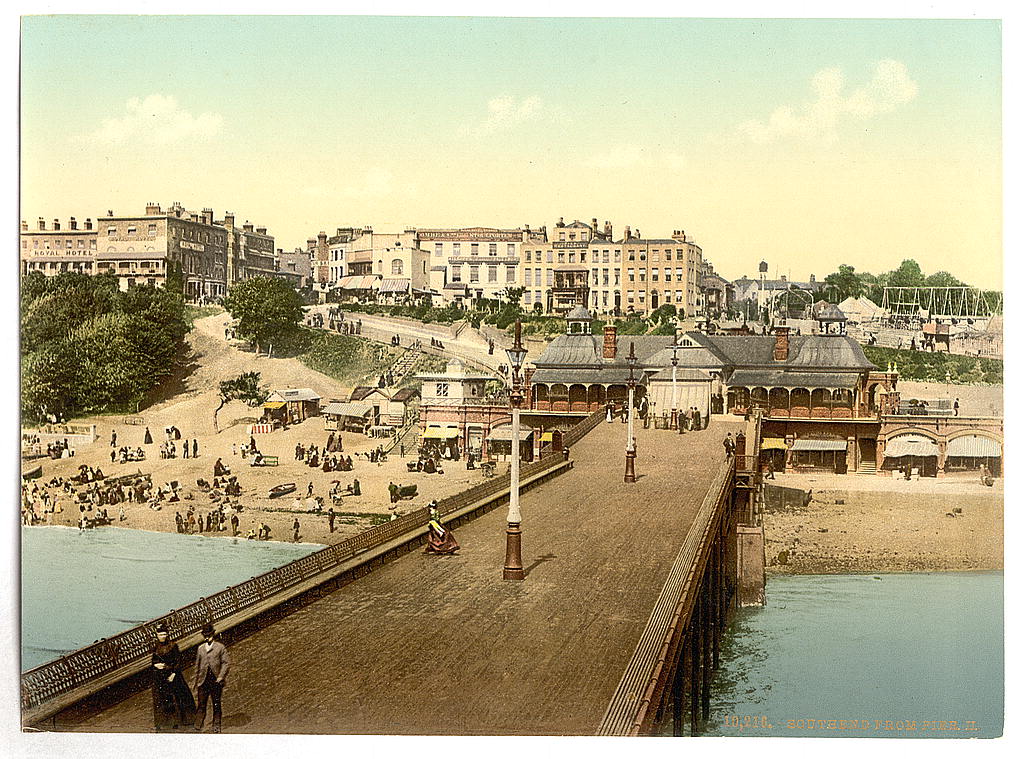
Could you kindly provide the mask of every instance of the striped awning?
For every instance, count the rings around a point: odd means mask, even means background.
[[[787,446],[783,438],[764,438],[761,443],[761,450],[787,450]]]
[[[488,439],[492,441],[511,441],[512,437],[512,429],[510,425],[499,427],[491,430]],[[528,440],[535,433],[532,428],[525,426],[521,426],[519,433],[521,442]]]
[[[844,451],[848,448],[846,441],[838,440],[799,439],[794,441],[791,450],[796,451]]]
[[[360,290],[368,290],[373,289],[374,285],[379,281],[377,277],[373,276],[362,276],[357,275],[342,277],[335,286],[339,289]]]
[[[428,427],[422,434],[422,439],[431,439],[446,440],[459,437],[460,433],[458,427],[449,427],[445,428],[439,427]]]
[[[382,280],[379,292],[380,294],[397,293],[406,293],[410,291],[410,279],[402,279],[388,278]]]
[[[947,445],[947,456],[983,458],[993,458],[1002,456],[1001,445],[996,441],[989,438],[973,435],[969,435],[952,439]]]
[[[935,442],[923,437],[908,435],[902,435],[887,441],[883,456],[890,458],[900,458],[905,456],[924,457],[938,457],[938,447]]]

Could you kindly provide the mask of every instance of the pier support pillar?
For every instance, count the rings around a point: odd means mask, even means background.
[[[689,633],[690,645],[690,653],[689,657],[690,667],[690,716],[691,736],[699,735],[699,696],[700,674],[700,623],[699,604],[696,604],[692,615]]]
[[[765,605],[765,546],[763,526],[756,527],[743,525],[738,525],[736,529],[737,549],[738,602],[740,606],[750,606]]]
[[[702,674],[701,681],[701,718],[706,721],[710,715],[710,694],[712,670],[711,665],[711,653],[715,633],[712,627],[713,623],[710,600],[710,573],[707,569],[704,574],[699,602],[702,608],[702,659],[701,670]]]
[[[687,642],[684,640],[680,647],[679,654],[679,659],[676,664],[671,693],[672,705],[673,736],[678,737],[683,736],[684,725],[683,721],[685,693],[684,684],[685,665]]]

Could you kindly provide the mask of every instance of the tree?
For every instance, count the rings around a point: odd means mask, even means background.
[[[918,263],[912,259],[906,259],[901,264],[899,268],[890,272],[887,277],[886,285],[892,287],[919,287],[924,285],[924,276]]]
[[[224,300],[224,306],[238,322],[236,329],[237,334],[253,341],[258,352],[263,345],[269,345],[276,341],[286,340],[294,336],[303,317],[301,296],[283,279],[257,277],[234,285]]]
[[[853,266],[843,264],[839,266],[838,271],[825,277],[825,285],[834,287],[836,302],[844,300],[849,297],[858,297],[864,293],[865,286],[860,276],[856,274]]]
[[[521,286],[515,286],[509,285],[499,293],[499,299],[503,300],[511,304],[518,306],[520,303],[522,297],[526,290],[526,288]]]
[[[214,414],[214,422],[215,430],[219,432],[218,414],[223,407],[232,401],[239,400],[254,408],[264,403],[269,394],[265,386],[261,385],[261,376],[259,372],[246,372],[234,378],[220,382],[219,387],[219,404]]]
[[[924,285],[928,287],[964,287],[966,284],[948,272],[944,271],[939,271],[930,275],[924,279]]]

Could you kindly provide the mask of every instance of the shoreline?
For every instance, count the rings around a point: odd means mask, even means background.
[[[847,489],[833,479],[817,483],[809,501],[805,501],[806,489],[778,487],[766,493],[764,513],[766,575],[918,574],[965,571],[1004,571],[1003,532],[1003,493],[971,485],[952,493],[920,492],[905,488]]]
[[[204,533],[187,534],[164,530],[150,529],[138,527],[130,527],[113,524],[90,528],[87,531],[116,529],[153,534],[176,535],[186,537],[234,540],[247,543],[268,544],[276,544],[290,546],[315,546],[320,549],[329,547],[330,544],[301,540],[296,542],[271,539],[272,540],[250,540],[243,535],[233,536],[224,534]],[[83,532],[80,528],[72,525],[60,524],[36,524],[34,525],[20,525],[23,529],[50,528],[62,529]]]

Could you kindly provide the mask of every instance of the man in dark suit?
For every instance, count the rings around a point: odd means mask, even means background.
[[[197,647],[195,674],[193,683],[197,696],[196,731],[201,731],[205,720],[208,697],[213,699],[213,732],[217,733],[221,732],[221,720],[222,716],[221,699],[226,678],[230,665],[230,658],[226,648],[216,637],[213,625],[208,623],[202,630],[204,641]]]

